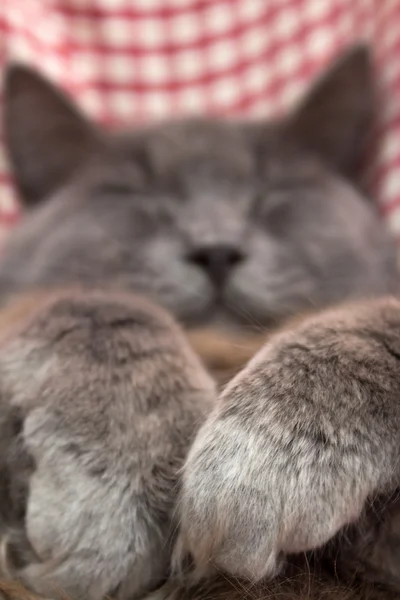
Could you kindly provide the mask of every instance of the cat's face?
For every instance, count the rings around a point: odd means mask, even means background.
[[[35,74],[17,66],[9,73],[6,89],[6,130],[17,181],[27,205],[32,207],[9,243],[0,277],[3,290],[76,281],[89,284],[109,284],[141,291],[165,306],[188,326],[218,322],[233,326],[264,326],[304,309],[323,306],[349,296],[377,294],[390,289],[393,280],[394,256],[392,245],[378,218],[376,208],[349,183],[365,138],[373,107],[370,67],[364,50],[356,50],[337,63],[294,114],[279,123],[234,123],[198,120],[162,124],[122,134],[99,132]]]

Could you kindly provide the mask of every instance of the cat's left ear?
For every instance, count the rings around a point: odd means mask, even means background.
[[[347,176],[352,177],[365,150],[366,143],[371,133],[376,107],[376,99],[373,70],[368,47],[362,44],[353,47],[340,57],[318,81],[285,123],[289,135],[296,143],[318,155],[331,167]]]
[[[4,108],[3,112],[5,139],[16,185],[19,189],[25,206],[31,208],[43,201],[68,179],[92,154],[99,147],[101,135],[96,126],[88,120],[65,94],[37,71],[23,64],[15,63],[7,67],[4,80]]]

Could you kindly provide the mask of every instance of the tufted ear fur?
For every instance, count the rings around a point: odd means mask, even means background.
[[[348,177],[354,176],[365,149],[366,142],[371,132],[375,110],[375,93],[373,81],[373,70],[368,48],[361,44],[353,47],[340,57],[312,88],[286,123],[289,135],[299,144],[321,157],[327,164]]]
[[[95,148],[100,136],[92,125],[59,90],[34,70],[21,64],[16,63],[9,66],[6,72],[4,94],[4,125],[6,141],[17,186],[27,207],[37,204],[64,182],[87,158]]]

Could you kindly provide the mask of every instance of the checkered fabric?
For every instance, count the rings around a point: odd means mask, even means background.
[[[369,39],[374,50],[381,85],[385,95],[385,108],[379,131],[380,148],[378,161],[372,171],[372,182],[384,214],[400,243],[400,0],[0,0],[0,66],[10,58],[23,60],[38,67],[71,94],[88,114],[99,121],[113,125],[191,113],[228,115],[271,116],[290,106],[304,90],[311,78],[325,66],[343,47],[360,39]],[[0,138],[0,233],[2,237],[17,216],[18,206]]]

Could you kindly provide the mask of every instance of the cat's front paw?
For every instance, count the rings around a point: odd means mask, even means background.
[[[307,320],[296,329],[281,333],[271,340],[225,390],[216,408],[200,431],[188,457],[184,473],[181,503],[181,549],[191,554],[200,574],[212,567],[254,580],[272,576],[278,572],[286,554],[306,551],[322,546],[345,525],[358,519],[368,498],[377,493],[393,489],[399,480],[400,405],[400,301],[389,299],[327,312]]]

